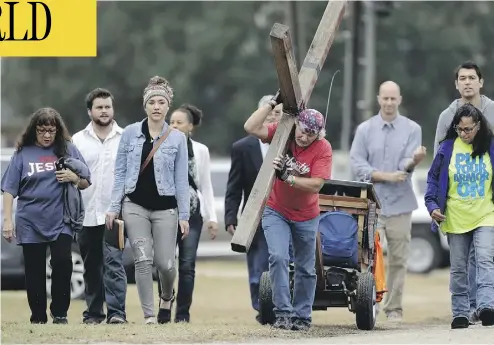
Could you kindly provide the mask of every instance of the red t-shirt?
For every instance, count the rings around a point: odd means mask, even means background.
[[[272,190],[266,204],[281,214],[287,219],[298,222],[312,219],[320,214],[319,201],[319,195],[307,192],[291,186],[275,177]],[[288,148],[296,161],[298,165],[305,163],[310,169],[307,173],[298,176],[305,177],[316,177],[324,179],[330,179],[332,167],[332,148],[329,142],[325,139],[315,141],[309,146],[305,148],[297,146],[295,141],[290,142]],[[264,141],[270,143],[274,135],[277,128],[278,123],[268,124],[268,138]]]

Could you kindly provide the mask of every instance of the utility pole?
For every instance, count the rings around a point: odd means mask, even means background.
[[[299,1],[291,1],[294,15],[294,31],[296,35],[297,59],[301,66],[305,58],[306,53],[308,50],[306,39],[307,35],[306,34],[306,11],[301,9],[301,5]],[[301,68],[299,66],[299,71]]]
[[[287,1],[285,7],[285,14],[286,22],[290,29],[292,37],[292,42],[294,47],[294,51],[298,65],[297,68],[299,71],[303,62],[305,58],[305,54],[308,49],[307,49],[305,40],[306,34],[304,18],[304,12],[300,8],[300,4],[296,1]]]
[[[343,90],[342,115],[342,129],[340,139],[340,150],[346,152],[350,150],[350,143],[352,119],[352,95],[353,91],[352,87],[353,73],[353,43],[352,45],[353,36],[351,30],[348,29],[342,32],[344,39],[344,49]]]
[[[376,18],[375,3],[372,1],[364,1],[364,33],[365,37],[364,42],[364,59],[363,64],[364,68],[363,95],[363,110],[361,113],[361,121],[364,121],[375,115],[373,110],[376,98],[376,39]]]
[[[361,55],[360,50],[361,33],[362,1],[352,1],[348,4],[351,6],[350,24],[349,22],[350,29],[346,35],[345,44],[344,87],[344,91],[342,111],[342,134],[340,140],[340,144],[341,150],[347,151],[350,149],[355,130],[360,121],[358,102],[360,98],[359,78],[360,74],[359,58]]]
[[[360,81],[360,67],[361,47],[360,42],[362,24],[362,1],[358,0],[353,2],[352,31],[352,79],[351,106],[352,112],[351,116],[352,122],[350,139],[353,139],[354,132],[360,120],[359,112],[360,88],[359,89]]]
[[[373,116],[377,93],[376,88],[376,28],[378,19],[387,18],[398,5],[393,1],[352,1],[350,5],[351,13],[349,20],[349,30],[345,32],[344,84],[342,111],[342,132],[340,140],[340,149],[346,151],[350,149],[356,127],[362,122]]]

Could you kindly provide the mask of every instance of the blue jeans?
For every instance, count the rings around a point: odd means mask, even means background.
[[[246,256],[247,256],[247,260],[250,292],[251,298],[251,303],[254,310],[259,311],[259,289],[261,276],[263,272],[269,271],[269,254],[265,236],[261,225],[255,235]],[[293,262],[293,252],[290,237],[289,257],[290,263]]]
[[[468,268],[469,288],[469,292],[470,308],[471,312],[475,311],[476,309],[476,297],[477,291],[476,272],[475,249],[474,245],[472,240],[472,242],[470,248],[470,250],[468,262]]]
[[[185,239],[181,240],[182,234],[179,227],[178,229],[177,242],[179,250],[178,263],[178,287],[176,312],[175,321],[190,321],[190,307],[191,307],[195,281],[195,268],[197,255],[197,251],[203,225],[203,219],[198,211],[191,216],[189,220],[189,234]]]
[[[310,322],[312,321],[311,315],[315,292],[316,282],[315,258],[316,242],[316,237],[319,221],[319,217],[307,221],[299,222],[288,220],[279,213],[266,206],[262,218],[262,225],[269,250],[269,270],[273,296],[274,312],[277,317],[295,317]],[[295,266],[294,279],[293,305],[291,301],[289,278],[289,257],[290,237],[293,245],[293,257]]]
[[[268,247],[266,242],[266,238],[260,226],[253,239],[247,255],[247,261],[250,293],[251,297],[251,303],[254,310],[259,311],[259,292],[260,280],[262,273],[269,270],[269,258]]]
[[[447,234],[448,241],[450,249],[450,259],[451,263],[450,274],[450,287],[453,318],[458,317],[470,317],[470,292],[468,268],[471,244],[473,243],[476,266],[476,285],[477,289],[476,300],[476,310],[480,311],[485,308],[494,308],[494,227],[480,227],[472,231],[462,234]]]
[[[106,301],[107,311],[107,320],[114,316],[118,316],[126,320],[125,304],[127,287],[127,277],[125,269],[123,265],[123,251],[109,245],[104,240],[105,225],[91,227],[84,227],[77,237],[82,258],[84,262],[85,299],[86,299],[87,308],[83,313],[83,319],[93,319],[99,321],[105,320],[105,314],[103,310],[103,305]]]
[[[103,247],[105,264],[104,265],[104,275],[103,279],[105,288],[105,300],[107,308],[107,317],[108,321],[112,316],[119,316],[126,320],[125,304],[127,288],[127,277],[125,269],[123,265],[123,251],[104,243]]]

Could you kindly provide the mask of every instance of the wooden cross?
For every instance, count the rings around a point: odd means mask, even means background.
[[[274,178],[274,171],[272,163],[274,158],[286,152],[287,144],[295,123],[294,113],[302,106],[308,103],[312,92],[335,36],[344,13],[347,1],[330,1],[329,1],[299,73],[297,73],[297,67],[292,45],[289,29],[286,25],[275,23],[270,34],[272,47],[275,60],[281,95],[283,100],[283,114],[246,204],[231,242],[231,249],[236,252],[248,252],[259,223],[266,201],[271,191]]]

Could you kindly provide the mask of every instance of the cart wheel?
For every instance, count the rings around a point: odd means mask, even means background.
[[[269,272],[263,272],[260,279],[259,294],[259,313],[261,324],[265,325],[266,324],[273,324],[275,321],[274,306],[272,300],[272,289],[269,274]]]
[[[359,276],[356,294],[356,323],[359,330],[372,330],[375,325],[377,314],[376,305],[376,290],[374,277],[371,272],[365,272]]]

